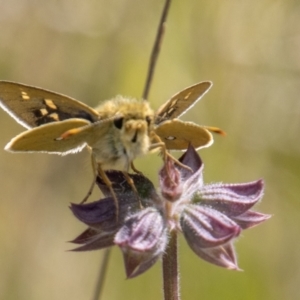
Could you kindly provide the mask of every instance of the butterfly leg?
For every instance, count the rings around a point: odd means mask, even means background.
[[[140,208],[143,208],[143,206],[137,190],[133,180],[129,175],[128,172],[124,171],[123,170],[123,174],[127,182],[130,186],[136,195],[137,198],[139,203]]]
[[[95,185],[96,180],[96,176],[94,176],[93,181],[85,197],[84,198],[80,203],[82,204],[86,202],[92,193],[93,190]]]
[[[189,167],[183,164],[174,157],[166,150],[165,145],[163,142],[161,143],[156,143],[151,145],[150,150],[158,148],[160,148],[162,149],[161,152],[163,156],[164,161],[166,162],[167,157],[168,157],[172,160],[178,165],[181,167],[186,169],[193,173],[193,170]],[[167,176],[168,176],[170,181],[175,185],[175,183],[172,178],[171,174],[169,172],[169,168],[166,168]]]
[[[173,156],[167,151],[165,143],[160,139],[158,135],[155,134],[153,137],[157,142],[152,144],[150,147],[150,151],[155,149],[160,148],[163,156],[164,160],[165,161],[167,157],[171,158],[174,162],[175,163],[181,167],[186,169],[192,172],[193,172],[192,169],[184,164],[183,164],[177,159]]]
[[[114,191],[112,182],[110,180],[107,176],[105,172],[102,168],[100,164],[98,164],[98,174],[102,179],[105,184],[108,188],[113,198],[116,211],[116,219],[118,222],[119,218],[119,205],[117,197]]]
[[[81,204],[85,203],[88,199],[92,193],[96,182],[97,174],[97,164],[95,159],[93,155],[92,153],[91,158],[92,165],[93,171],[93,177],[94,175],[92,183],[86,195],[82,201],[81,200]]]
[[[142,172],[136,169],[132,161],[131,164],[131,168],[134,172],[138,174],[142,174]]]
[[[82,203],[86,202],[90,195],[92,194],[96,181],[98,175],[100,176],[105,184],[108,188],[113,198],[116,210],[116,218],[118,221],[119,217],[119,207],[117,197],[114,191],[112,186],[112,182],[110,180],[107,176],[104,170],[102,169],[101,164],[97,163],[97,162],[94,155],[93,156],[93,152],[91,156],[93,170],[94,176],[92,184],[89,189],[87,194],[81,203]]]

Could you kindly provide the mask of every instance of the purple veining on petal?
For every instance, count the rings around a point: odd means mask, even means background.
[[[240,232],[240,227],[233,221],[223,214],[217,211],[207,207],[203,207],[195,205],[187,205],[181,216],[180,224],[184,235],[190,245],[193,244],[193,248],[206,248],[215,247],[226,243],[232,239],[238,236]]]
[[[263,183],[262,179],[257,181],[243,184],[212,184],[203,186],[195,197],[194,201],[201,205],[206,205],[211,207],[229,216],[235,216],[239,215],[243,213],[249,209],[261,199],[263,195]]]
[[[271,216],[271,215],[259,213],[260,212],[250,211],[246,211],[246,212],[240,215],[234,217],[230,217],[243,229],[247,229],[256,226],[272,217]]]
[[[153,265],[162,254],[166,246],[168,240],[166,227],[162,215],[156,210],[152,208],[147,208],[129,217],[116,235],[114,241],[116,245],[119,245],[123,253],[125,267],[127,276],[130,278],[134,277],[144,272]]]
[[[153,250],[160,238],[165,228],[163,219],[161,214],[156,210],[152,208],[147,208],[128,218],[118,232],[115,237],[115,243],[121,247],[128,247],[133,250],[144,252]]]
[[[236,262],[235,256],[235,252],[231,244],[227,244],[227,245],[211,248],[195,248],[191,247],[194,252],[200,257],[206,261],[210,263],[214,264],[218,266],[233,270],[239,270],[239,268]]]

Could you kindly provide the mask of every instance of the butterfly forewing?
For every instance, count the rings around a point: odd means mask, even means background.
[[[30,128],[57,121],[61,121],[72,118],[79,118],[94,122],[98,120],[98,113],[90,107],[70,97],[43,89],[13,82],[4,81],[0,81],[0,104],[4,110],[6,110],[14,119],[25,127]]]
[[[191,144],[197,149],[198,149],[210,146],[213,142],[213,138],[211,133],[203,127],[192,122],[187,122],[176,119],[166,121],[159,126],[155,129],[155,133],[160,137],[165,144],[168,150],[183,150],[187,149],[189,144]]]
[[[213,83],[207,80],[206,82],[202,82],[189,87],[180,92],[176,94],[158,109],[156,113],[156,117],[155,124],[157,125],[167,120],[170,120],[178,117],[185,113],[189,109],[199,100],[202,98],[205,93],[209,90]]]

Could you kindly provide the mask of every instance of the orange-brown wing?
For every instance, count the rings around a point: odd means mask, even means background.
[[[98,114],[95,110],[81,102],[67,96],[43,89],[18,83],[5,81],[0,81],[0,106],[14,118],[18,122],[26,128],[31,128],[52,122],[61,121],[72,118],[78,118],[87,120],[91,122],[94,122],[98,120]]]

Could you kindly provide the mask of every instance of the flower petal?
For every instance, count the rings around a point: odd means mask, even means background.
[[[131,278],[140,274],[150,268],[161,255],[165,248],[168,240],[166,227],[162,216],[155,208],[146,208],[128,218],[116,235],[114,240],[115,244],[119,245],[123,253],[124,260],[127,276]]]
[[[192,146],[189,146],[188,150],[179,158],[180,162],[187,166],[187,168],[182,167],[169,158],[167,160],[163,167],[159,173],[159,179],[161,191],[162,196],[167,200],[172,202],[177,201],[183,194],[184,196],[183,201],[189,201],[196,192],[202,187],[203,183],[203,165],[201,160],[198,154]]]
[[[263,194],[263,189],[264,185],[262,179],[257,181],[243,184],[212,184],[203,186],[194,197],[193,201],[198,203],[200,205],[206,205],[211,207],[229,216],[237,216],[243,213],[249,209],[262,198]]]
[[[263,214],[258,212],[252,211],[247,211],[239,216],[231,217],[242,229],[245,229],[253,227],[267,220],[271,217],[271,215]]]
[[[109,198],[101,199],[101,200],[89,203],[83,204],[77,204],[71,203],[70,209],[77,218],[82,222],[95,229],[107,230],[111,230],[116,229],[117,225],[115,213],[115,207],[114,203],[113,198]]]
[[[158,201],[160,202],[154,186],[152,182],[146,177],[141,174],[128,174],[129,178],[133,181],[130,184],[122,171],[110,170],[105,172],[108,178],[112,184],[112,188],[116,194],[117,198],[121,197],[126,204],[130,203],[131,206],[134,203],[140,205],[139,201],[141,201],[144,207],[145,206],[153,205],[153,202]],[[107,185],[102,178],[98,176],[96,182],[98,186],[103,193],[107,197],[111,196],[110,190]],[[138,193],[139,199],[137,197],[136,193],[132,187],[132,183],[133,183]]]
[[[69,242],[77,244],[84,244],[89,241],[95,238],[96,235],[97,237],[98,232],[97,230],[90,228],[87,229],[74,239],[70,241]]]
[[[194,249],[192,248],[197,255],[208,262],[216,265],[222,267],[233,270],[240,270],[237,264],[235,256],[235,252],[233,247],[230,243],[226,245],[213,248],[202,248]]]
[[[127,278],[130,279],[142,274],[155,264],[157,260],[161,257],[161,253],[148,259],[142,258],[144,259],[142,259],[136,255],[131,255],[128,253],[124,253],[123,251],[123,256]]]
[[[146,208],[128,218],[125,223],[120,229],[116,235],[115,239],[115,243],[121,247],[127,247],[134,250],[143,252],[148,251],[152,251],[153,249],[160,240],[165,228],[163,219],[161,214],[156,210],[152,208]]]
[[[187,205],[182,213],[180,220],[181,227],[185,237],[191,248],[195,249],[198,248],[209,248],[219,246],[226,243],[232,239],[238,236],[241,230],[239,226],[233,221],[225,215],[219,212],[208,207],[204,207],[196,205]]]
[[[183,186],[181,182],[181,178],[180,173],[175,167],[175,163],[172,159],[168,157],[162,169],[160,170],[159,175],[159,182],[161,189],[161,193],[164,198],[169,201],[173,202],[179,199],[182,193]]]
[[[81,244],[85,244],[84,245],[71,250],[72,251],[80,252],[81,251],[86,251],[97,250],[113,246],[114,244],[114,240],[115,232],[105,232],[99,233],[92,237],[88,238],[84,241],[85,240],[80,240],[80,237],[85,234],[85,232],[82,234],[73,241],[72,242]]]
[[[192,174],[196,172],[201,168],[203,167],[203,164],[201,159],[199,155],[193,146],[190,144],[188,148],[184,154],[179,158],[179,161],[191,169],[194,172],[192,172],[187,169],[180,166],[176,165],[177,169],[181,172],[181,176],[183,180],[187,180]]]
[[[163,167],[160,171],[159,174],[159,178],[162,196],[167,200],[173,202],[179,199],[182,193],[183,185],[182,187],[180,172],[175,168],[174,161],[170,158],[168,157]]]

